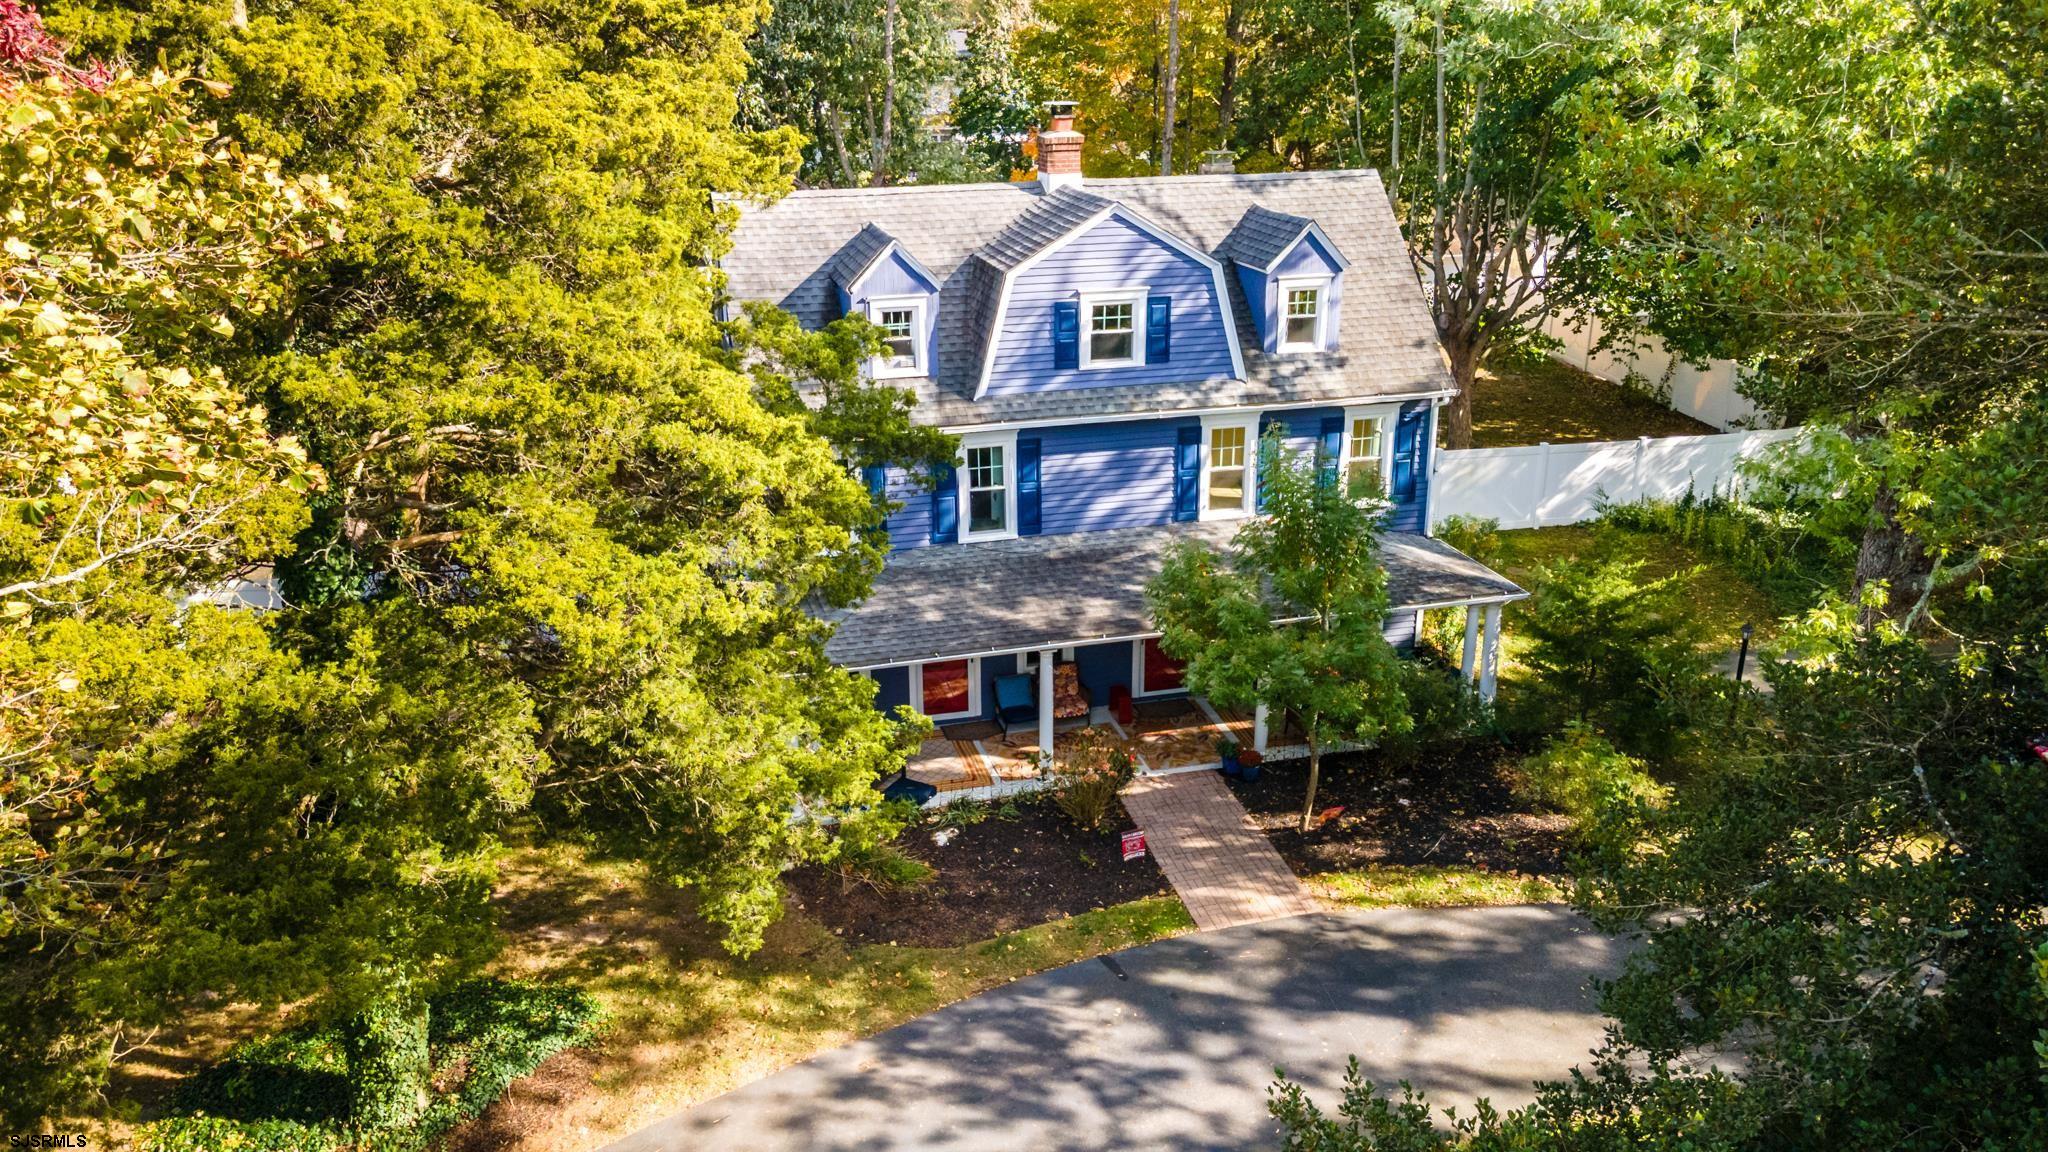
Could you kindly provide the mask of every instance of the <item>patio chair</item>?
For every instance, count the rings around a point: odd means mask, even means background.
[[[1038,719],[1035,685],[1036,677],[1029,673],[997,676],[994,682],[996,694],[996,719],[1006,736],[1020,726],[1036,726]]]

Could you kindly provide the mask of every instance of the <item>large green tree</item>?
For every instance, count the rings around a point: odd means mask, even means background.
[[[699,908],[744,953],[780,910],[780,870],[825,846],[817,824],[790,818],[867,803],[872,781],[903,757],[896,725],[871,708],[872,684],[828,665],[812,606],[859,596],[884,554],[880,508],[851,470],[891,445],[912,444],[900,395],[864,387],[852,375],[865,334],[857,323],[816,338],[715,323],[716,257],[733,196],[775,196],[796,168],[794,133],[733,127],[759,5],[619,2],[540,10],[497,3],[195,3],[64,4],[51,20],[103,56],[157,59],[201,73],[222,133],[275,157],[283,173],[334,172],[343,234],[254,296],[277,304],[212,338],[223,380],[296,437],[325,483],[290,520],[236,540],[240,557],[275,560],[288,609],[261,627],[242,616],[218,627],[260,644],[239,664],[176,640],[190,624],[166,616],[135,647],[161,661],[175,650],[209,658],[236,692],[123,685],[122,708],[152,709],[167,691],[207,714],[183,736],[150,741],[138,813],[186,815],[215,853],[179,856],[190,889],[165,893],[120,950],[129,968],[89,1007],[106,1030],[148,1021],[140,996],[219,993],[278,1003],[306,998],[357,1020],[355,1062],[386,1070],[359,1118],[402,1124],[416,1104],[423,993],[487,954],[492,836],[507,815],[532,803],[540,834],[597,835],[699,895]],[[750,366],[753,352],[838,379],[796,382]],[[183,588],[197,573],[153,572],[159,587]],[[822,382],[822,412],[804,397]]]

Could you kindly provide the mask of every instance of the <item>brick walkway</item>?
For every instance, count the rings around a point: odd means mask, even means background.
[[[1125,806],[1146,836],[1148,847],[1200,928],[1208,930],[1315,911],[1302,886],[1217,773],[1198,771],[1164,776],[1140,777],[1123,794]]]

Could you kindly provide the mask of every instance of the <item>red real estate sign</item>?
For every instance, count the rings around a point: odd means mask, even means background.
[[[1145,836],[1142,830],[1131,830],[1123,833],[1121,837],[1122,855],[1123,860],[1128,861],[1143,857],[1146,853],[1146,843]]]

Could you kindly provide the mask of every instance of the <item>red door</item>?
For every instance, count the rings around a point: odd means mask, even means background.
[[[971,703],[969,660],[924,663],[922,670],[923,712],[929,716],[952,715],[968,711]]]
[[[1183,666],[1174,660],[1162,650],[1158,637],[1143,640],[1142,677],[1141,691],[1148,694],[1174,690],[1180,688],[1183,682]]]

